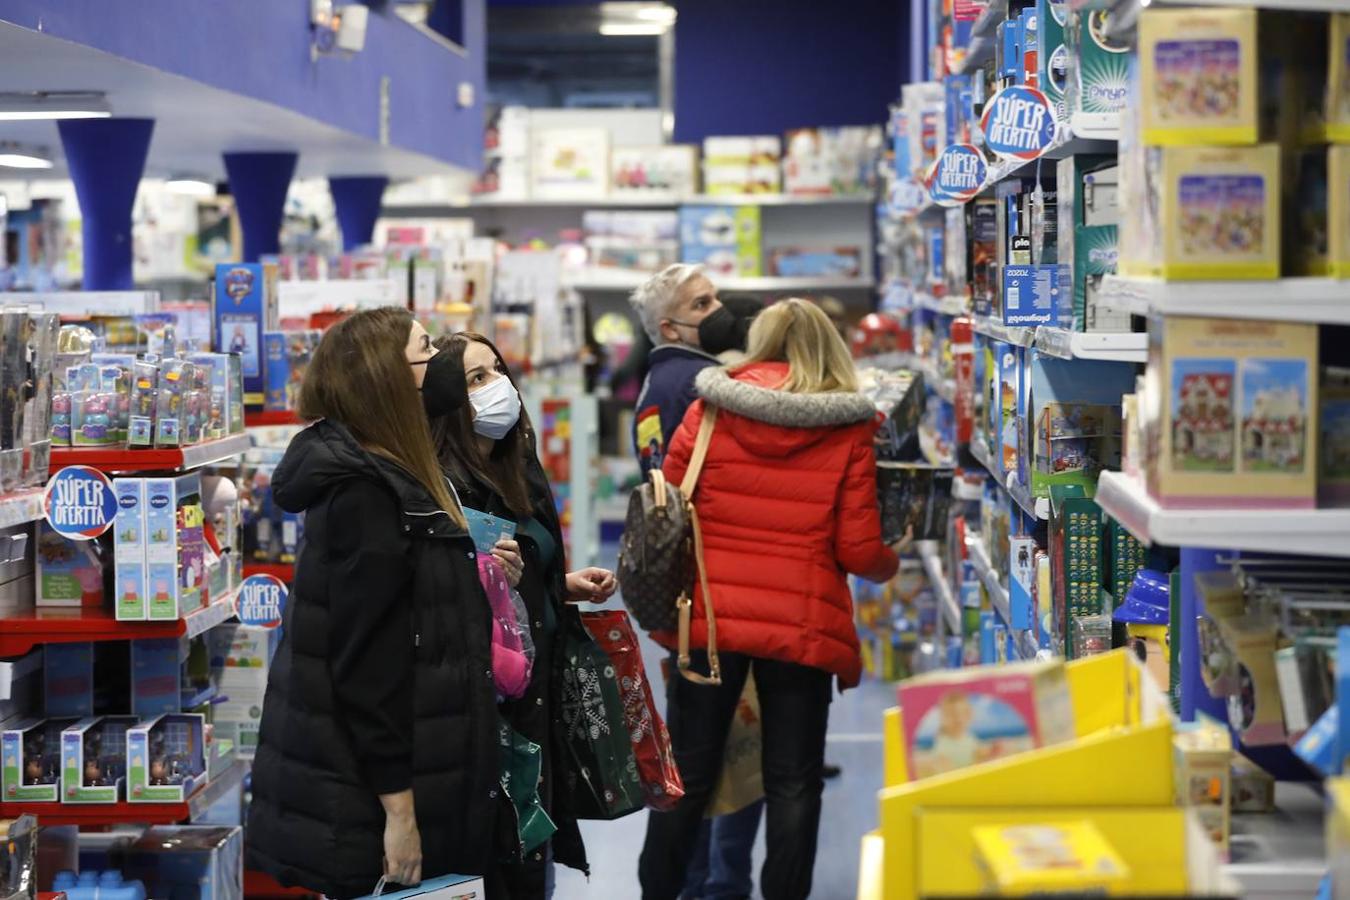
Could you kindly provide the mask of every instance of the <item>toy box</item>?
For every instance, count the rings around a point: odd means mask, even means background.
[[[801,278],[857,278],[862,274],[863,256],[861,248],[855,247],[814,248],[804,247],[777,247],[769,250],[769,275],[778,277]]]
[[[969,239],[967,243],[969,258],[967,265],[970,276],[972,301],[974,314],[978,316],[989,316],[993,314],[996,298],[1001,295],[1001,281],[996,264],[998,238],[996,199],[977,197],[967,205]]]
[[[1252,507],[1307,508],[1315,505],[1318,443],[1308,417],[1318,406],[1317,362],[1319,350],[1315,325],[1190,317],[1164,317],[1151,323],[1148,387],[1140,404],[1146,432],[1146,479],[1150,493],[1165,507]]]
[[[128,446],[133,447],[150,447],[154,445],[155,435],[155,420],[158,403],[159,367],[153,362],[136,362],[132,368],[132,384],[128,425]]]
[[[1197,722],[1179,724],[1173,736],[1173,757],[1176,801],[1179,806],[1190,807],[1196,811],[1200,822],[1226,859],[1229,849],[1232,745],[1228,729],[1204,719]]]
[[[1059,227],[1057,231],[1058,261],[1068,273],[1064,281],[1071,283],[1072,299],[1062,298],[1058,310],[1060,327],[1077,331],[1129,331],[1129,312],[1113,310],[1097,300],[1104,275],[1115,273],[1117,264],[1119,208],[1117,203],[1118,169],[1114,156],[1075,155],[1058,162],[1057,182]]]
[[[194,388],[195,366],[183,360],[171,359],[163,362],[160,367],[159,384],[156,400],[155,425],[155,446],[160,447],[178,447],[187,442],[188,397]]]
[[[1074,132],[1080,134],[1097,129],[1112,129],[1118,127],[1121,114],[1128,102],[1130,70],[1129,58],[1131,47],[1129,39],[1109,37],[1108,11],[1103,9],[1070,9],[1066,16],[1064,28],[1067,48],[1067,102]]]
[[[197,714],[178,714],[162,716],[136,726],[127,732],[128,773],[127,778],[127,801],[131,803],[183,803],[204,783],[205,767],[204,743],[205,717]]]
[[[1020,445],[1020,422],[1024,414],[1022,380],[1024,372],[1023,361],[1024,353],[1023,348],[1001,343],[997,345],[997,387],[998,395],[995,399],[997,420],[995,424],[996,434],[995,444],[990,448],[1005,476],[1018,471],[1018,449]]]
[[[1120,363],[1084,360],[1063,360],[1036,353],[1030,369],[1031,396],[1030,416],[1034,433],[1032,443],[1034,459],[1030,467],[1029,486],[1033,497],[1049,497],[1051,486],[1057,484],[1079,484],[1089,494],[1094,493],[1098,475],[1103,469],[1119,470],[1121,458],[1121,396],[1133,387],[1134,374],[1132,366]]]
[[[1147,8],[1140,13],[1138,23],[1140,96],[1142,143],[1160,146],[1254,144],[1259,139],[1257,87],[1257,11],[1253,9],[1171,9]]]
[[[894,542],[909,534],[913,540],[941,540],[946,534],[953,476],[953,469],[935,467],[920,463],[883,462],[878,464],[877,481],[883,540]]]
[[[160,639],[140,639],[131,642],[131,713],[142,719],[181,711],[182,667],[179,642],[176,638]]]
[[[1247,147],[1148,147],[1122,153],[1121,186],[1126,207],[1141,211],[1123,220],[1120,231],[1120,269],[1124,274],[1179,279],[1268,279],[1280,275],[1281,191],[1280,150],[1276,144]]]
[[[86,391],[78,391],[71,394],[71,414],[72,418],[71,443],[77,447],[90,447],[113,446],[117,441],[114,419],[116,403],[116,394],[95,389]]]
[[[1034,629],[1036,617],[1034,595],[1034,562],[1036,550],[1035,539],[1029,536],[1021,535],[1011,537],[1009,550],[1010,574],[1008,579],[1011,628],[1018,631]]]
[[[276,265],[229,263],[217,265],[213,298],[214,350],[240,355],[245,404],[261,405],[265,391],[262,355],[262,336],[264,331],[275,328],[277,322]]]
[[[784,193],[803,195],[848,195],[867,191],[873,184],[873,173],[882,138],[880,129],[876,127],[838,127],[834,128],[806,128],[789,130],[785,136],[785,154],[782,161]]]
[[[1325,507],[1350,507],[1350,367],[1323,367],[1319,392],[1320,404],[1320,428],[1318,494],[1318,505]]]
[[[1333,900],[1343,900],[1350,895],[1350,778],[1334,778],[1326,781],[1327,807],[1325,828],[1326,853],[1329,864],[1328,877],[1331,883]]]
[[[1066,650],[1074,647],[1075,622],[1080,619],[1098,616],[1104,612],[1101,591],[1103,560],[1101,510],[1095,502],[1085,496],[1081,485],[1052,486],[1049,531],[1049,548],[1052,559],[1053,633],[1066,644]]]
[[[286,332],[264,332],[263,338],[265,369],[264,383],[265,387],[264,410],[284,410],[291,408],[287,404],[288,385],[290,381],[290,371]]]
[[[1055,107],[1057,119],[1062,123],[1069,122],[1068,97],[1068,51],[1065,32],[1069,3],[1065,0],[1037,0],[1035,13],[1038,27],[1035,86],[1043,92]]]
[[[911,679],[899,686],[899,699],[903,714],[908,770],[916,780],[1074,738],[1073,709],[1062,662],[1013,664],[995,669],[983,668],[935,672]]]
[[[1332,277],[1345,279],[1350,277],[1350,144],[1339,144],[1327,148],[1326,211],[1327,271]],[[1342,18],[1350,19],[1350,13]],[[1350,142],[1350,131],[1346,139]]]
[[[145,551],[146,521],[145,480],[140,478],[115,478],[114,489],[117,496],[118,508],[114,524],[114,603],[116,620],[134,621],[147,619],[149,590]]]
[[[1030,327],[1055,324],[1059,317],[1058,309],[1066,286],[1061,284],[1061,274],[1059,265],[1010,265],[1004,267],[1002,275],[1003,289],[1002,320],[1008,326]]]
[[[197,900],[243,900],[243,829],[238,827],[185,825],[150,827],[133,843],[122,851],[121,867],[126,877],[144,882],[148,897],[191,897]],[[462,896],[466,899],[482,895],[467,891]]]
[[[44,700],[43,709],[47,715],[56,718],[78,718],[94,715],[94,643],[49,644],[43,651],[43,682]]]
[[[62,802],[73,804],[102,804],[115,803],[123,799],[126,773],[126,736],[129,729],[139,723],[137,717],[86,717],[63,731],[61,742],[62,774]]]
[[[762,274],[761,227],[759,206],[685,206],[680,209],[681,252],[685,262],[705,265],[712,277],[755,277]]]
[[[781,138],[774,136],[726,137],[713,136],[703,139],[704,190],[708,194],[746,194],[777,193],[781,192],[782,176],[780,164],[782,153]]]
[[[245,427],[243,416],[244,403],[240,378],[240,356],[223,353],[195,353],[187,357],[200,371],[206,371],[210,400],[204,428],[204,439],[213,440],[229,434],[241,433]]]
[[[610,134],[605,128],[575,128],[571,129],[541,129],[532,133],[532,151],[530,169],[532,197],[538,199],[594,198],[608,193]]]
[[[77,720],[71,719],[54,719],[44,720],[30,719],[7,725],[0,738],[0,750],[3,756],[3,789],[5,802],[59,802],[60,796],[61,732]]]
[[[1139,570],[1145,567],[1148,561],[1148,548],[1136,538],[1118,520],[1107,518],[1107,548],[1110,558],[1109,588],[1115,605],[1120,605]]]
[[[986,894],[1001,896],[1047,896],[1060,894],[1098,896],[1126,894],[1131,884],[1131,869],[1096,827],[1088,820],[1055,823],[982,826],[971,830],[976,852],[975,861],[984,878]]]
[[[610,191],[615,196],[671,195],[682,198],[698,192],[698,148],[691,145],[676,146],[620,147],[613,148],[610,155]]]
[[[36,571],[37,581],[36,605],[41,608],[65,607],[72,608],[96,608],[102,605],[104,597],[103,566],[99,553],[100,547],[97,541],[69,539],[55,530],[43,519],[37,523]]]
[[[150,587],[148,617],[153,620],[175,620],[203,605],[203,528],[204,516],[201,505],[199,476],[196,472],[175,477],[146,479],[146,560]]]
[[[1340,12],[1329,15],[1329,79],[1326,94],[1326,128],[1329,139],[1338,143],[1350,143],[1350,13]]]
[[[213,629],[208,638],[212,681],[226,700],[213,706],[212,716],[217,737],[233,741],[240,759],[252,759],[256,753],[261,715],[271,661],[279,640],[280,630],[244,625],[230,624]]]

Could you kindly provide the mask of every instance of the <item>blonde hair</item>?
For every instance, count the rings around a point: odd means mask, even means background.
[[[818,307],[805,299],[791,298],[771,305],[756,317],[750,329],[747,365],[763,362],[787,362],[790,371],[779,388],[792,393],[856,392],[858,388],[857,376],[848,348],[828,316]]]

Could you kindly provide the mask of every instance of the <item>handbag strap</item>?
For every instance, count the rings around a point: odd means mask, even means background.
[[[705,403],[704,411],[689,468],[681,485],[681,493],[686,504],[691,525],[695,563],[703,596],[705,616],[707,623],[707,651],[710,675],[706,677],[690,668],[690,633],[692,614],[692,598],[686,593],[681,595],[677,602],[678,616],[678,668],[681,675],[692,682],[708,685],[718,685],[722,683],[717,645],[716,623],[706,569],[701,524],[692,498],[703,466],[714,429],[717,410],[715,406]]]

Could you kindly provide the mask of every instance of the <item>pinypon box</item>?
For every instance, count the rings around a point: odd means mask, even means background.
[[[1119,170],[1115,156],[1076,155],[1060,160],[1057,171],[1058,261],[1070,274],[1072,299],[1062,298],[1058,310],[1060,327],[1077,331],[1128,331],[1131,326],[1128,312],[1112,310],[1097,300],[1104,275],[1115,273],[1117,268],[1119,211],[1118,196]]]
[[[1318,341],[1316,325],[1260,321],[1169,316],[1156,318],[1150,325],[1150,350],[1142,412],[1146,434],[1146,478],[1150,494],[1166,507],[1307,508],[1315,506],[1317,473]]]
[[[1138,15],[1141,136],[1144,144],[1161,146],[1255,144],[1259,138],[1257,86],[1257,11],[1253,9],[1169,9],[1147,8]]]
[[[146,521],[145,480],[140,478],[116,478],[113,483],[118,505],[114,526],[114,603],[116,619],[130,621],[145,620],[148,616],[148,601],[149,591],[145,553]]]
[[[1128,40],[1111,36],[1106,9],[1070,9],[1065,18],[1065,39],[1068,50],[1067,86],[1068,104],[1073,127],[1077,134],[1093,129],[1112,129],[1118,127],[1128,101],[1131,44]]]
[[[1280,273],[1281,191],[1280,148],[1275,144],[1248,147],[1210,148],[1198,147],[1147,147],[1121,155],[1126,207],[1139,212],[1123,220],[1129,225],[1122,230],[1120,269],[1124,274],[1186,280],[1235,279],[1274,279]]]
[[[58,802],[60,797],[61,732],[76,720],[72,719],[55,719],[47,720],[29,719],[8,726],[0,737],[0,754],[3,758],[3,793],[5,802]]]
[[[201,504],[199,474],[190,473],[173,478],[146,478],[146,558],[150,591],[148,618],[152,620],[174,620],[202,606],[204,567],[204,516]]]
[[[1034,662],[987,668],[941,671],[913,678],[899,685],[899,701],[903,712],[904,738],[909,772],[916,780],[1074,738],[1073,710],[1063,662]]]
[[[71,804],[107,804],[119,802],[124,796],[127,764],[127,732],[140,721],[135,717],[87,717],[64,730],[61,739],[62,781],[61,802]]]
[[[205,781],[206,768],[204,747],[205,717],[198,714],[179,714],[159,717],[129,730],[127,736],[128,773],[127,782],[127,801],[131,803],[180,803],[186,801]]]
[[[1068,0],[1036,0],[1036,18],[1038,29],[1036,60],[1036,85],[1054,105],[1057,119],[1064,124],[1069,121],[1068,99],[1068,52],[1065,30],[1069,5]]]

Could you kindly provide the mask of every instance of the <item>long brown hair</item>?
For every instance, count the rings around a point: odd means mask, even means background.
[[[437,462],[427,420],[405,353],[414,317],[406,310],[392,306],[353,313],[329,329],[321,340],[308,367],[299,398],[298,415],[303,420],[330,419],[346,427],[364,448],[399,465],[421,484],[435,501],[462,528],[467,527],[465,518],[449,488]]]
[[[533,514],[526,471],[526,454],[533,452],[531,424],[522,405],[519,421],[502,438],[496,441],[488,454],[483,453],[473,427],[472,403],[432,421],[431,428],[432,439],[442,466],[454,477],[465,483],[475,478],[496,492],[514,515],[525,519]],[[495,356],[498,371],[518,389],[510,370],[500,352],[487,337],[470,331],[437,337],[432,344],[450,356],[456,366],[463,370],[465,352],[470,342],[486,346]]]

